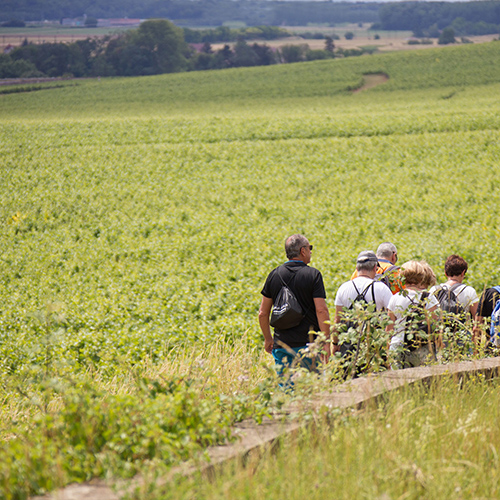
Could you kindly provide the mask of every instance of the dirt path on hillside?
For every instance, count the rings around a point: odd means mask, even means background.
[[[389,80],[389,77],[385,74],[379,73],[377,74],[365,74],[363,78],[364,82],[362,86],[357,89],[353,90],[353,93],[357,93],[362,91],[367,90],[383,83]]]

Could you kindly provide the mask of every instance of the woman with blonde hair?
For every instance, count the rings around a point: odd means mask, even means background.
[[[429,294],[426,290],[436,283],[436,277],[432,269],[427,262],[411,260],[401,266],[401,277],[405,288],[393,296],[390,301],[388,307],[390,322],[387,328],[388,332],[394,332],[390,342],[389,350],[396,358],[396,368],[403,368],[419,366],[435,358],[436,344],[432,338],[432,322],[437,319],[435,312],[439,305],[435,296]]]

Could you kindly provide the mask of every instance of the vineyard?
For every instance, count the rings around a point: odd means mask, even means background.
[[[400,260],[426,259],[442,279],[444,259],[457,252],[470,263],[466,282],[479,290],[500,283],[496,210],[500,203],[498,184],[499,137],[500,43],[494,43],[281,66],[137,78],[58,82],[0,90],[0,124],[2,187],[1,223],[0,390],[0,498],[23,498],[70,482],[111,475],[130,476],[142,467],[168,467],[208,444],[225,440],[232,421],[266,413],[270,357],[264,355],[257,320],[260,291],[269,270],[283,262],[285,236],[300,231],[314,244],[313,265],[322,271],[331,309],[336,289],[351,275],[358,252],[388,240],[398,245]],[[372,90],[353,94],[367,73],[386,73],[390,80]]]

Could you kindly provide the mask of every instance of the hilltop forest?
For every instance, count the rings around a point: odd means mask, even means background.
[[[227,22],[239,22],[248,26],[271,25],[303,26],[310,23],[333,24],[346,23],[373,23],[377,29],[390,30],[412,30],[418,36],[431,34],[437,30],[452,26],[458,35],[474,35],[497,33],[500,22],[500,5],[498,1],[448,2],[392,2],[388,3],[338,2],[300,2],[249,0],[189,0],[138,1],[134,0],[77,0],[70,2],[59,0],[48,2],[41,0],[0,0],[0,23],[15,20],[28,21],[53,20],[86,16],[94,18],[118,18],[122,17],[146,19],[155,18],[166,18],[181,26],[219,26]]]

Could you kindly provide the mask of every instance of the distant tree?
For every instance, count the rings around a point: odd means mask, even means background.
[[[438,27],[436,23],[432,24],[426,31],[425,29],[423,35],[429,38],[439,38],[440,36],[440,32]]]
[[[234,54],[229,45],[225,44],[223,48],[217,51],[214,57],[213,63],[213,67],[217,69],[222,69],[232,67],[233,65]]]
[[[379,40],[380,39],[380,35],[379,34],[375,34],[374,37],[375,40]]]
[[[137,30],[133,31],[128,37],[127,44],[135,46],[134,52],[141,60],[150,59],[150,69],[152,74],[169,73],[181,71],[187,67],[187,61],[185,55],[187,49],[187,45],[184,40],[183,31],[168,20],[158,19],[156,20],[149,20],[142,23]]]
[[[281,58],[283,63],[289,63],[300,62],[306,60],[306,54],[310,47],[306,44],[301,45],[285,45],[281,46],[280,51]]]
[[[264,44],[259,44],[255,43],[252,45],[252,49],[257,57],[257,65],[270,65],[276,63],[276,58],[274,53],[270,47]]]
[[[330,36],[326,36],[325,39],[325,51],[329,52],[333,54],[335,45],[333,40]]]
[[[115,76],[116,74],[115,68],[107,61],[105,55],[98,55],[90,61],[91,64],[89,72],[90,76],[98,77]]]
[[[243,66],[253,66],[257,65],[258,58],[254,51],[251,47],[249,47],[246,41],[240,38],[234,46],[234,57],[233,62],[234,66],[238,67]]]
[[[200,30],[195,30],[187,28],[183,28],[184,34],[184,38],[187,43],[199,43],[203,41],[202,38],[202,34]]]
[[[354,33],[351,31],[349,31],[345,33],[344,36],[346,40],[350,40],[354,38]]]
[[[444,29],[439,37],[438,44],[442,45],[446,44],[455,43],[455,32],[453,28],[449,27],[448,27]]]
[[[307,61],[318,60],[328,59],[333,57],[333,53],[326,50],[316,49],[311,49],[313,50],[308,50],[306,53],[306,59]]]
[[[213,54],[212,46],[211,46],[210,42],[205,42],[202,47],[201,50],[202,53],[207,54]]]
[[[214,55],[202,52],[193,57],[192,69],[197,70],[208,70],[214,68],[215,66],[216,57]]]
[[[33,63],[22,59],[18,60],[14,60],[10,57],[8,55],[0,54],[0,78],[18,78],[22,77],[43,76],[43,74],[38,71]]]

